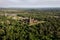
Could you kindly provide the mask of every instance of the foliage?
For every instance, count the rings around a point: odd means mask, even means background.
[[[45,23],[40,23],[35,25],[31,25],[30,27],[28,24],[23,24],[21,21],[12,19],[12,18],[8,19],[6,16],[0,16],[0,40],[60,40],[60,18],[50,17],[50,16],[53,16],[53,14],[50,15],[50,13],[49,16],[47,16],[48,14],[46,14],[44,15],[42,14],[43,12],[42,13],[39,13],[37,14],[37,12],[33,12],[33,14],[27,14],[27,15],[26,14],[21,14],[17,16],[23,16],[26,17],[27,16],[27,17],[31,17],[37,19],[37,20],[43,20],[43,21],[47,21]],[[54,16],[57,14],[54,14]],[[9,22],[7,22],[7,19]],[[44,12],[45,13],[45,12]],[[48,13],[49,13],[49,12]],[[51,12],[50,12],[51,13]],[[52,13],[53,13],[53,12]]]

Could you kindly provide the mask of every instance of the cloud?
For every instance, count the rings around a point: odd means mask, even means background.
[[[0,7],[60,7],[60,0],[0,0]]]

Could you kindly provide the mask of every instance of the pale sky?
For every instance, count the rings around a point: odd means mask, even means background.
[[[47,7],[60,7],[60,0],[0,0],[0,7],[15,7],[19,8],[17,7],[28,8],[34,8]]]

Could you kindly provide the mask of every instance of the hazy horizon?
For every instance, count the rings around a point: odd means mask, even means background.
[[[60,7],[60,0],[0,0],[0,8],[56,8]]]

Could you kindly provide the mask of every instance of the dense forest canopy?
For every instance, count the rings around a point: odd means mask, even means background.
[[[56,9],[52,10],[52,9],[45,10],[41,10],[37,9],[39,10],[35,9],[31,9],[29,10],[30,9],[26,10],[22,9],[24,10],[15,9],[17,10],[13,9],[15,10],[9,9],[11,10],[5,9],[0,9],[0,40],[60,40],[60,9]],[[16,18],[17,16],[20,17],[28,17],[29,18],[30,17],[40,21],[46,21],[44,23],[40,23],[33,25],[28,26],[30,25],[25,23],[23,25],[22,21],[13,19],[11,18],[15,16],[10,16],[13,14],[16,14]],[[4,14],[11,14],[11,15],[4,16],[6,15]],[[2,14],[4,15],[1,15]]]

